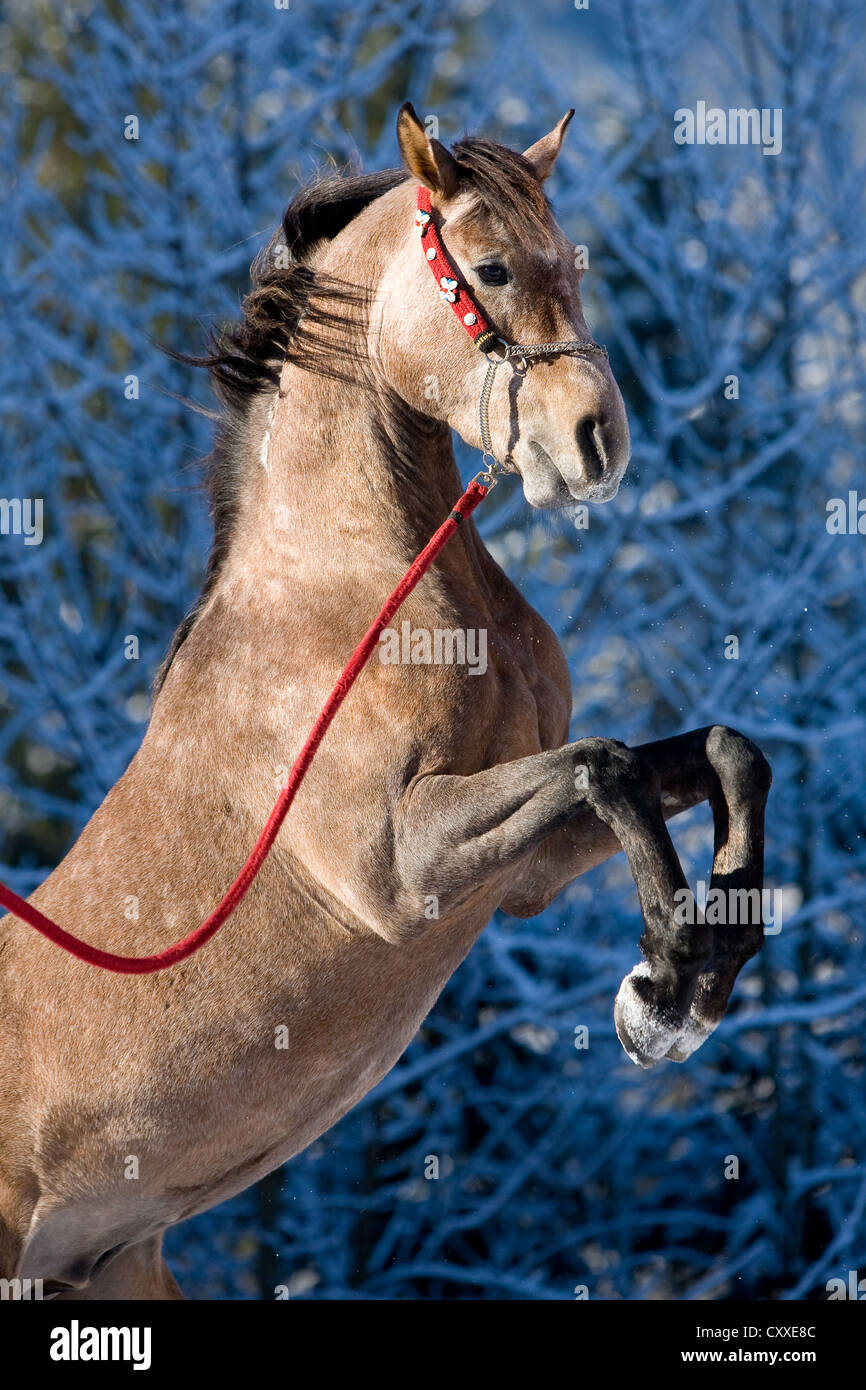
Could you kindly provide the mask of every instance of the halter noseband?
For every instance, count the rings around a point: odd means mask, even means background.
[[[516,360],[523,364],[520,370],[525,370],[529,359],[550,356],[583,353],[596,353],[608,357],[607,348],[592,341],[573,340],[524,345],[510,344],[490,327],[480,308],[458,276],[446,253],[432,216],[432,206],[428,189],[422,185],[418,187],[416,221],[427,262],[438,284],[441,297],[450,304],[468,334],[487,360],[488,366],[479,401],[479,422],[486,472],[477,475],[488,489],[496,484],[496,474],[503,468],[494,455],[489,426],[488,408],[496,371],[503,362]],[[495,357],[490,350],[498,343],[501,347],[501,354]]]

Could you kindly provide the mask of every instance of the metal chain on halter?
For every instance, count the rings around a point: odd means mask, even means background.
[[[482,445],[482,457],[486,470],[485,476],[490,479],[491,487],[496,481],[496,474],[502,471],[502,466],[494,454],[489,425],[489,404],[496,372],[501,364],[517,359],[522,365],[517,370],[526,371],[528,359],[585,352],[608,356],[607,348],[590,341],[575,340],[548,342],[530,345],[509,344],[501,337],[497,340],[502,346],[502,354],[495,356],[489,351],[484,352],[488,365],[479,400],[479,422]]]

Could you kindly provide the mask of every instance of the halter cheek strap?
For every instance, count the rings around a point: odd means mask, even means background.
[[[424,185],[418,187],[416,221],[425,258],[438,285],[440,297],[450,304],[469,336],[486,358],[488,366],[479,401],[479,425],[486,471],[477,477],[489,488],[495,484],[496,474],[502,467],[494,454],[489,425],[489,403],[496,371],[503,362],[519,363],[517,370],[525,371],[530,360],[547,356],[593,353],[608,357],[607,348],[590,340],[569,340],[526,345],[510,344],[492,329],[477,302],[460,279],[446,252],[433,218],[430,194]],[[498,344],[500,355],[493,355],[492,350]]]
[[[456,272],[447,255],[432,216],[432,208],[429,190],[422,185],[418,187],[416,222],[421,238],[425,258],[438,285],[441,298],[449,303],[470,337],[483,352],[489,350],[497,340],[497,335],[490,327],[484,315],[465,287],[460,284]]]

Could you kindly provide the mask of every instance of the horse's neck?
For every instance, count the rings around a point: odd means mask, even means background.
[[[344,591],[354,574],[367,574],[373,561],[377,570],[407,566],[448,514],[462,490],[447,426],[419,415],[371,387],[327,378],[289,367],[283,373],[282,395],[260,412],[247,441],[242,467],[236,531],[227,561],[231,582],[263,583],[272,575],[293,575],[298,588],[328,572],[340,571]],[[468,527],[442,551],[439,567],[471,591],[483,584],[484,551]]]

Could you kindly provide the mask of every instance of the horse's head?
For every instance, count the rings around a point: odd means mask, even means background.
[[[482,139],[464,139],[450,151],[427,133],[408,103],[398,117],[398,139],[406,168],[430,192],[434,221],[450,260],[495,332],[508,342],[527,345],[590,338],[581,307],[580,286],[582,272],[576,250],[555,221],[542,185],[554,164],[572,113],[522,155]],[[560,507],[574,500],[606,501],[615,495],[629,458],[629,433],[623,400],[604,355],[579,354],[544,357],[497,370],[489,407],[490,431],[494,452],[507,469],[520,473],[527,500],[536,507]],[[378,324],[379,358],[393,388],[416,409],[447,422],[472,446],[482,447],[477,407],[487,364],[458,319],[442,301],[417,238],[409,229],[385,271]]]

